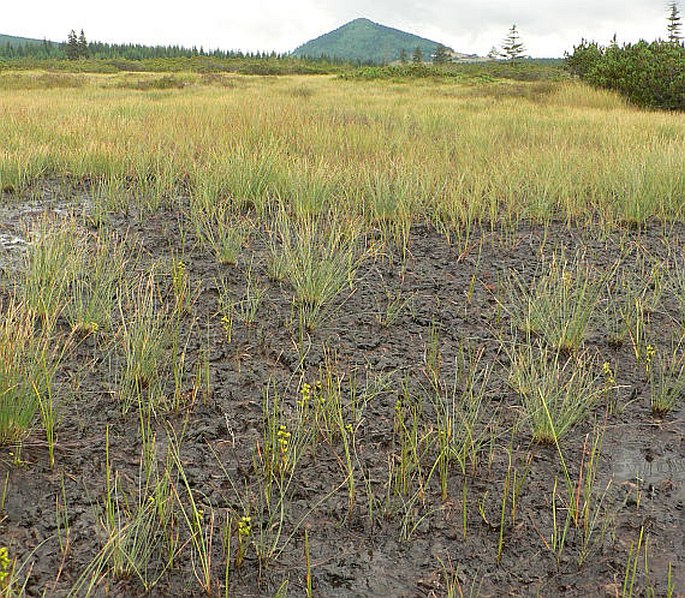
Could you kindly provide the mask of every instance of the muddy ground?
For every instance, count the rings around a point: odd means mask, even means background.
[[[514,337],[505,288],[512,271],[529,283],[552,253],[565,247],[566,255],[580,254],[601,273],[620,261],[621,274],[650,285],[654,265],[670,266],[685,242],[685,226],[654,224],[640,230],[521,224],[515,231],[476,230],[458,243],[422,224],[412,227],[406,260],[390,245],[361,262],[352,286],[338,296],[321,325],[302,335],[295,320],[290,285],[269,279],[267,246],[259,233],[253,235],[235,265],[222,265],[197,242],[191,227],[179,233],[180,214],[165,209],[152,216],[114,215],[106,226],[138,249],[141,270],[182,255],[195,299],[181,326],[189,373],[205,362],[210,366],[211,392],[193,394],[187,405],[170,413],[160,409],[152,422],[160,463],[165,462],[169,430],[183,436],[180,452],[188,484],[202,509],[205,535],[214,524],[211,573],[215,595],[224,595],[225,551],[222,545],[221,521],[233,519],[229,596],[307,595],[306,530],[313,595],[325,597],[504,596],[600,596],[685,594],[685,413],[682,402],[663,418],[651,415],[648,388],[630,340],[609,334],[606,313],[623,295],[603,293],[584,344],[600,372],[603,361],[611,364],[617,387],[562,439],[561,449],[572,480],[582,479],[592,439],[604,434],[588,522],[569,526],[563,549],[554,551],[554,518],[565,519],[568,505],[558,448],[533,443],[516,393],[508,383],[510,360],[503,348]],[[57,378],[58,434],[55,467],[49,468],[47,448],[39,421],[20,447],[0,447],[0,479],[5,485],[0,537],[18,563],[28,596],[62,596],[75,586],[106,542],[103,525],[107,462],[105,438],[108,429],[110,467],[119,472],[123,495],[135,496],[140,473],[140,425],[136,408],[124,414],[118,401],[106,333],[83,337],[65,357]],[[427,442],[420,472],[410,472],[404,494],[388,481],[402,459],[397,410],[422,405],[421,434],[430,435],[436,362],[440,391],[449,394],[463,349],[491,368],[482,425],[488,436],[476,466],[465,475],[453,464],[443,496],[435,474],[428,480],[434,449]],[[350,498],[341,437],[322,435],[316,451],[304,452],[288,486],[282,515],[268,521],[261,498],[256,464],[263,449],[264,399],[279,394],[285,420],[296,411],[303,381],[315,386],[328,370],[339,379],[344,409],[354,427],[354,502]],[[45,213],[56,219],[82,213],[87,191],[42,190],[32,198],[5,194],[0,221],[0,242],[4,295],[11,293],[26,247],[25,227]],[[94,595],[203,596],[193,569],[198,563],[177,509],[178,557],[147,594],[136,576],[99,575]],[[236,319],[229,344],[218,315],[217,279],[225,278],[234,297],[243,297],[248,275],[267,291],[251,326]],[[649,316],[649,337],[658,342],[680,331],[681,307],[666,287]],[[236,564],[236,519],[249,512],[252,528],[239,568]],[[252,541],[270,539],[277,550],[260,560]],[[390,302],[398,298],[399,314],[391,323],[383,322]],[[353,395],[365,398],[357,412],[349,405]],[[151,568],[161,572],[163,559],[155,554]],[[188,499],[183,484],[174,478],[181,500]]]

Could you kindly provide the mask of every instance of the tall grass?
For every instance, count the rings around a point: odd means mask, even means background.
[[[45,321],[53,322],[69,302],[70,288],[78,276],[79,263],[84,257],[84,245],[79,241],[83,238],[74,221],[54,222],[44,216],[29,233],[30,244],[24,258],[24,263],[19,282],[19,290],[22,300],[31,313]]]
[[[343,222],[332,215],[326,220],[309,217],[302,219],[291,219],[284,213],[280,213],[276,220],[276,234],[280,241],[280,245],[274,244],[272,262],[282,262],[285,277],[294,289],[295,301],[299,308],[302,322],[309,330],[319,324],[331,302],[348,286],[352,287],[356,271],[364,255],[363,240],[361,231],[358,225],[351,221]]]
[[[165,401],[164,388],[165,379],[169,377],[169,354],[173,346],[177,346],[177,332],[176,323],[159,303],[157,286],[154,273],[150,272],[147,276],[143,276],[139,282],[128,289],[120,304],[121,324],[117,332],[117,342],[122,362],[119,375],[119,391],[122,410],[126,411],[135,404],[142,402],[146,403],[153,409],[161,407]]]
[[[61,175],[120,181],[125,188],[145,188],[156,199],[145,210],[172,200],[174,187],[181,184],[192,193],[226,197],[248,209],[264,210],[273,200],[297,207],[297,212],[320,213],[325,207],[343,202],[370,222],[404,222],[433,216],[460,223],[509,217],[585,219],[598,214],[610,222],[641,223],[650,218],[681,219],[685,184],[685,124],[679,115],[636,111],[614,96],[572,82],[556,83],[543,93],[503,94],[501,84],[411,83],[392,85],[382,82],[342,81],[319,76],[307,79],[308,98],[294,93],[304,82],[297,76],[265,81],[236,77],[234,87],[204,85],[191,77],[183,89],[140,91],[117,89],[110,76],[91,75],[66,95],[61,89],[7,89],[0,97],[2,152],[0,156],[0,184],[19,187],[38,176]]]
[[[57,359],[57,344],[49,328],[40,329],[36,324],[34,316],[24,305],[12,301],[4,306],[0,304],[0,445],[21,441],[29,430],[38,411],[42,406],[41,402],[50,392]]]
[[[512,274],[511,307],[507,307],[515,323],[528,334],[539,335],[545,342],[559,351],[571,352],[580,348],[583,344],[592,315],[599,301],[601,291],[609,275],[601,276],[592,270],[582,256],[577,256],[570,262],[562,255],[554,254],[535,281],[528,284],[515,274]]]
[[[560,353],[540,344],[526,344],[511,353],[512,365],[510,376],[510,384],[519,395],[535,442],[553,445],[575,425],[586,417],[603,396],[603,389],[598,385],[599,375],[593,372],[593,359],[586,354],[563,357]]]

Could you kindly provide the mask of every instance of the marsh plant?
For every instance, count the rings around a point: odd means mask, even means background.
[[[109,175],[104,175],[98,180],[92,192],[92,198],[90,204],[84,207],[84,218],[86,222],[98,228],[102,228],[110,222],[111,215],[116,212],[127,214],[130,208],[128,195],[125,190],[122,180],[118,177]]]
[[[181,455],[182,441],[170,427],[169,429],[169,447],[168,451],[169,459],[175,468],[178,482],[171,484],[171,490],[178,508],[179,519],[184,525],[191,551],[191,564],[194,576],[206,596],[213,596],[217,582],[213,572],[212,557],[214,544],[215,522],[215,511],[202,494],[193,488],[186,473]]]
[[[238,319],[247,327],[253,326],[257,321],[257,313],[265,298],[267,290],[258,284],[249,269],[245,288],[241,296],[234,298],[227,278],[222,278],[216,281],[217,288],[219,292],[219,311],[222,328],[226,334],[227,340],[230,344],[234,319]]]
[[[146,593],[153,589],[172,565],[181,549],[174,508],[173,481],[171,473],[171,455],[167,454],[167,462],[159,464],[159,453],[148,417],[140,410],[141,451],[137,481],[131,481],[117,470],[111,458],[109,427],[105,433],[105,488],[99,519],[102,549],[83,571],[68,595],[73,596],[90,596],[97,593],[103,578],[119,579],[134,578]]]
[[[682,342],[677,346],[666,350],[650,345],[646,346],[645,365],[646,374],[649,384],[651,409],[654,415],[663,416],[673,410],[685,397],[685,354],[682,349]]]
[[[365,198],[363,216],[367,224],[377,229],[383,244],[388,250],[388,257],[392,261],[393,253],[397,253],[400,261],[404,267],[408,258],[410,233],[413,217],[411,206],[412,202],[411,195],[416,193],[415,182],[410,180],[395,176],[394,172],[373,172],[363,171],[360,176],[361,180],[362,193]]]
[[[246,284],[245,289],[242,295],[233,305],[233,311],[246,326],[254,326],[257,321],[257,313],[265,298],[267,293],[267,289],[257,283],[251,264],[246,273]]]
[[[25,264],[19,283],[20,293],[27,307],[44,320],[52,320],[62,315],[75,331],[90,333],[100,330],[109,330],[116,312],[118,292],[127,270],[133,266],[126,254],[126,244],[113,235],[99,234],[90,234],[78,227],[75,219],[55,223],[44,217],[30,233],[30,242],[25,259]]]
[[[188,271],[186,263],[181,259],[174,257],[171,264],[171,287],[174,300],[174,311],[178,314],[186,313],[190,308],[192,302],[191,293],[190,277]]]
[[[557,437],[555,444],[562,469],[564,491],[558,493],[559,478],[555,477],[551,498],[552,518],[552,531],[549,543],[543,538],[545,545],[554,553],[558,566],[561,564],[562,556],[571,538],[579,544],[578,567],[582,566],[600,545],[613,523],[613,515],[605,501],[612,485],[611,479],[604,485],[599,482],[598,475],[604,436],[607,424],[607,413],[602,422],[596,421],[591,433],[586,434],[583,443],[577,475],[570,470]]]
[[[491,367],[483,362],[484,351],[480,349],[473,350],[462,345],[455,360],[454,377],[451,385],[444,392],[437,388],[434,393],[435,427],[437,438],[437,455],[433,469],[438,475],[443,499],[447,499],[447,481],[455,465],[463,476],[475,474],[484,449],[495,438],[498,415],[498,409],[494,408],[488,396]]]
[[[257,461],[259,468],[266,477],[278,485],[287,479],[291,477],[300,458],[312,430],[298,424],[296,416],[287,416],[282,406],[278,392],[273,388],[267,390],[264,394],[262,410],[263,414],[264,426]]]
[[[50,329],[42,328],[37,324],[32,313],[23,305],[12,301],[5,305],[0,305],[0,397],[0,445],[18,442],[27,434],[39,409],[45,400],[46,415],[52,414],[51,389],[58,361],[58,342],[52,335]]]
[[[410,392],[407,379],[403,384],[402,396],[396,400],[394,411],[394,432],[395,452],[389,459],[389,477],[388,486],[396,496],[411,499],[412,495],[423,497],[428,479],[430,470],[427,466],[429,450],[432,443],[432,434],[425,423],[423,398],[420,394],[414,395]]]
[[[158,289],[154,273],[150,272],[147,276],[131,287],[120,301],[121,324],[117,332],[116,338],[122,361],[119,376],[119,396],[123,410],[126,411],[140,400],[145,400],[154,406],[161,406],[164,401],[163,385],[165,380],[165,373],[169,373],[169,356],[170,348],[178,345],[176,337],[178,333],[177,322],[168,315],[167,311],[160,301]]]
[[[674,261],[674,264],[669,273],[667,280],[667,284],[669,289],[675,297],[678,303],[680,324],[685,330],[685,261],[680,257]]]
[[[281,260],[285,277],[294,289],[295,302],[299,309],[303,324],[308,329],[313,329],[321,322],[330,303],[347,287],[352,290],[356,271],[364,256],[363,235],[360,226],[354,221],[343,221],[331,213],[327,219],[307,217],[300,219],[289,218],[284,211],[277,214],[275,230],[281,243],[273,248],[277,253],[272,259]]]
[[[74,275],[69,287],[70,299],[66,305],[64,315],[74,331],[89,333],[110,330],[117,310],[117,300],[121,287],[125,285],[126,273],[133,265],[126,255],[125,246],[116,239],[99,236],[88,240],[90,246],[75,257]]]
[[[44,216],[28,234],[29,244],[25,257],[25,262],[19,282],[19,286],[22,299],[28,309],[43,320],[54,320],[64,309],[70,298],[70,288],[77,276],[84,253],[83,237],[74,220],[55,222]]]
[[[236,264],[241,253],[248,240],[251,231],[253,227],[249,221],[238,213],[225,201],[206,204],[190,211],[190,217],[195,223],[197,237],[202,245],[212,251],[219,263],[227,265],[232,265]]]
[[[524,344],[513,349],[510,356],[511,360],[510,384],[520,397],[534,441],[545,444],[554,444],[577,423],[587,416],[605,393],[600,374],[595,373],[595,360],[586,352],[568,355],[538,342]]]
[[[255,551],[260,562],[265,563],[277,556],[293,537],[283,538],[287,521],[287,510],[292,491],[293,482],[301,460],[312,442],[313,428],[302,425],[296,413],[288,413],[282,405],[276,388],[270,387],[265,390],[262,403],[263,425],[261,437],[256,444],[254,454],[253,466],[256,477],[256,499],[254,514],[260,525],[251,525],[251,534]]]
[[[605,314],[605,325],[609,331],[609,340],[616,345],[629,342],[638,363],[644,361],[653,314],[661,307],[664,285],[664,276],[661,266],[657,264],[649,265],[644,263],[644,258],[640,258],[637,272],[622,272],[608,287],[608,299]]]
[[[509,310],[513,320],[519,329],[542,338],[549,346],[559,351],[568,352],[575,351],[581,347],[584,342],[589,324],[599,300],[605,278],[600,276],[591,268],[582,255],[577,255],[571,263],[561,254],[554,253],[549,262],[543,265],[543,272],[529,285],[519,276],[513,273],[509,291]]]
[[[384,299],[381,299],[376,302],[376,309],[375,318],[382,327],[386,328],[391,326],[398,321],[404,313],[410,309],[414,298],[414,294],[403,292],[399,289],[395,290],[385,289],[384,294]]]

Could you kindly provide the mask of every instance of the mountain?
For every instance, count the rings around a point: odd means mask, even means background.
[[[300,57],[318,58],[322,56],[354,62],[371,63],[387,63],[400,59],[403,49],[407,58],[410,61],[414,52],[418,46],[424,60],[428,60],[440,44],[436,42],[396,29],[379,24],[365,18],[358,18],[330,32],[308,42],[300,46],[293,51],[293,55]]]

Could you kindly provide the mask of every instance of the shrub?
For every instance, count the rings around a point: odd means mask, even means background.
[[[633,103],[642,107],[672,110],[685,110],[685,45],[677,43],[660,41],[652,42],[640,41],[635,44],[626,44],[621,47],[615,44],[605,48],[593,42],[582,41],[566,59],[567,70],[594,86],[617,91]]]

